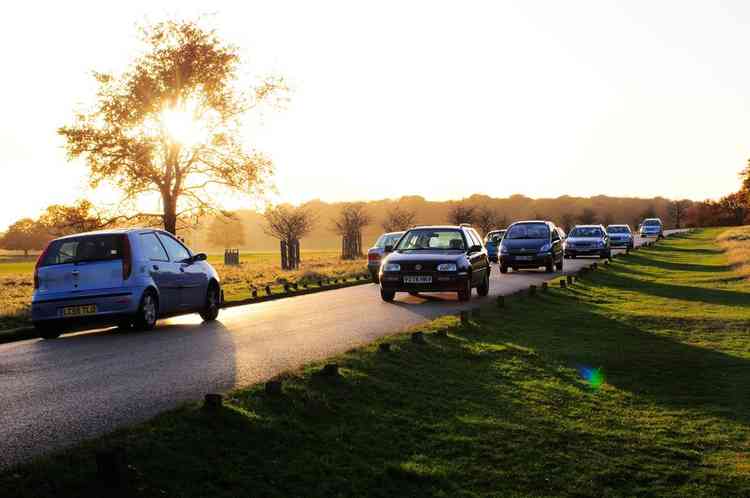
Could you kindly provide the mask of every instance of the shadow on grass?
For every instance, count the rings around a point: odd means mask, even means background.
[[[626,273],[632,270],[623,269],[622,271],[602,273],[597,277],[599,282],[606,285],[621,288],[626,290],[631,289],[654,296],[670,299],[674,299],[718,305],[745,307],[750,307],[750,296],[747,292],[701,287],[685,286],[653,282],[629,277]]]
[[[731,266],[726,264],[708,265],[704,264],[684,263],[656,259],[635,253],[629,256],[631,262],[640,265],[646,265],[669,271],[700,272],[709,272],[711,273],[731,271]]]

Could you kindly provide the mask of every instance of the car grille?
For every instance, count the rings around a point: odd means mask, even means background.
[[[430,263],[414,262],[416,263],[401,263],[401,272],[432,272],[436,271],[437,265],[440,263],[436,263],[432,262]],[[419,269],[415,268],[418,266],[422,267]]]

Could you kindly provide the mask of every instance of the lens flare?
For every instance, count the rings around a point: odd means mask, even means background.
[[[597,390],[605,383],[603,372],[598,368],[584,367],[580,367],[579,372],[582,377],[593,389]]]

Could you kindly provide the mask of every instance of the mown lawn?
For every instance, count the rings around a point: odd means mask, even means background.
[[[265,287],[270,286],[273,294],[284,293],[284,283],[296,283],[300,286],[307,284],[317,286],[319,281],[333,279],[351,281],[354,277],[366,274],[366,260],[342,261],[337,252],[318,251],[302,252],[300,270],[282,272],[278,253],[241,253],[240,266],[227,266],[223,264],[223,255],[209,255],[209,261],[219,272],[227,301],[236,301],[251,298],[253,288],[258,288],[260,296],[266,296]],[[29,325],[30,302],[33,291],[33,273],[36,256],[0,256],[0,330]]]
[[[412,343],[407,334],[389,338],[394,350],[384,354],[374,345],[338,357],[343,376],[334,380],[317,375],[319,364],[285,376],[283,396],[268,396],[258,386],[232,393],[224,408],[214,414],[191,404],[147,423],[1,475],[0,488],[12,496],[103,496],[95,478],[94,451],[103,446],[125,446],[131,465],[132,486],[126,496],[581,496],[750,496],[750,408],[746,386],[750,378],[750,303],[747,283],[738,279],[714,240],[720,231],[710,230],[672,239],[618,260],[562,291],[555,285],[545,295],[507,299],[505,309],[485,308],[469,327],[461,327],[455,317],[445,317],[421,327],[427,344]]]

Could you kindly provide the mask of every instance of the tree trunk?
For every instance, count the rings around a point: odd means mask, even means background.
[[[28,253],[29,251],[28,249],[24,249],[24,256],[27,257],[28,257]]]
[[[168,232],[176,236],[176,226],[177,222],[176,207],[176,198],[173,198],[171,195],[162,193],[164,229]]]

